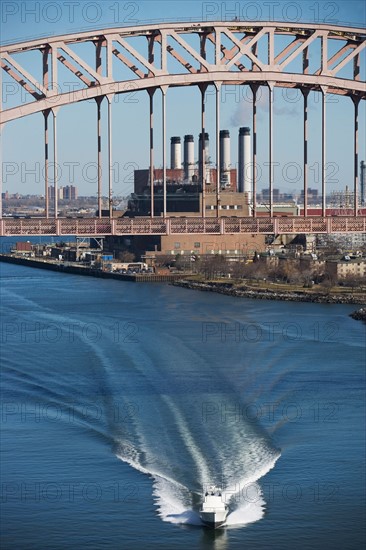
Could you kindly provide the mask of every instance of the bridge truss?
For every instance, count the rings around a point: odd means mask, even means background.
[[[2,110],[1,125],[41,111],[44,117],[45,169],[45,218],[35,222],[1,219],[1,234],[10,234],[21,226],[40,233],[62,231],[71,224],[65,220],[58,221],[57,174],[57,113],[61,106],[92,99],[96,102],[98,157],[98,212],[102,218],[102,160],[101,105],[104,99],[108,102],[107,120],[108,136],[109,222],[104,221],[107,233],[124,228],[127,233],[134,228],[139,234],[138,223],[112,220],[112,102],[114,95],[146,90],[150,99],[150,156],[149,163],[150,181],[154,181],[154,122],[153,101],[156,93],[160,93],[162,102],[163,200],[163,218],[154,217],[154,186],[151,185],[151,220],[148,225],[151,235],[159,225],[158,233],[169,233],[177,222],[168,220],[166,193],[166,97],[170,87],[198,86],[201,92],[201,126],[203,136],[205,132],[205,94],[209,85],[215,86],[216,106],[216,200],[218,218],[220,214],[220,150],[219,145],[221,89],[224,84],[249,85],[253,95],[252,129],[253,133],[253,181],[252,196],[256,198],[257,132],[258,89],[263,85],[269,89],[269,189],[268,222],[250,219],[232,222],[240,231],[262,232],[262,228],[291,228],[290,233],[302,227],[304,232],[323,231],[333,231],[333,223],[341,232],[365,230],[364,218],[359,208],[358,142],[359,104],[366,96],[365,78],[361,78],[361,55],[366,45],[366,29],[314,24],[267,22],[219,22],[180,23],[107,29],[47,38],[3,46],[0,50],[1,67],[30,100]],[[303,158],[304,220],[278,221],[274,218],[273,188],[274,180],[273,101],[274,87],[300,88],[303,98]],[[351,217],[328,221],[326,206],[326,94],[348,95],[354,106],[354,133],[353,146],[354,166],[353,189],[353,211]],[[321,93],[322,116],[321,131],[321,174],[322,200],[321,217],[316,221],[308,216],[308,96],[311,90]],[[185,232],[206,231],[212,222],[224,232],[231,226],[228,221],[206,220],[206,204],[205,185],[202,185],[201,222],[187,219]],[[38,51],[42,77],[40,83],[27,69],[21,54]],[[67,90],[59,76],[61,64],[76,77],[80,84],[77,89]],[[54,221],[50,218],[48,193],[50,180],[50,140],[53,151]],[[309,50],[316,42],[320,45],[319,65],[310,71]],[[79,47],[84,44],[92,45],[94,61],[86,60]],[[129,74],[124,80],[117,77],[116,64],[121,64]],[[351,68],[348,79],[340,76],[344,68]],[[83,234],[82,223],[75,221],[75,230]],[[201,158],[205,158],[205,140],[201,140]],[[49,116],[53,118],[51,141],[49,133]],[[94,220],[93,235],[102,221]],[[257,219],[255,199],[251,215]],[[288,38],[286,47],[280,43],[284,36]],[[201,166],[200,181],[204,180]],[[141,220],[142,228],[147,221]]]

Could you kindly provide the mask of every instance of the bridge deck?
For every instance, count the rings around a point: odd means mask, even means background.
[[[366,232],[366,216],[312,217],[298,217],[263,217],[255,218],[251,217],[191,218],[113,218],[57,218],[40,218],[24,219],[6,218],[0,219],[0,236],[60,236],[65,235],[88,236],[125,235],[141,235],[222,234],[293,234]]]

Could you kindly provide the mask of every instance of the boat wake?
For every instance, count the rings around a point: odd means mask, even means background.
[[[175,524],[202,525],[196,504],[202,499],[202,495],[191,491],[188,487],[172,479],[167,478],[151,470],[144,468],[130,456],[129,458],[125,455],[117,454],[118,458],[129,464],[137,470],[150,476],[153,480],[153,494],[158,513],[163,521]],[[225,523],[226,527],[242,526],[259,520],[264,517],[266,504],[261,487],[257,481],[273,468],[279,456],[279,454],[261,470],[249,479],[243,478],[237,487],[224,489],[222,492],[224,501],[229,505],[229,513]]]
[[[280,455],[278,450],[270,449],[260,440],[251,445],[247,456],[244,451],[238,458],[233,455],[231,461],[219,454],[214,462],[219,463],[222,459],[224,465],[219,476],[211,461],[204,462],[202,449],[193,451],[193,457],[200,460],[200,464],[195,466],[196,475],[179,474],[185,470],[185,461],[172,463],[165,460],[159,460],[155,454],[150,457],[146,447],[142,453],[129,443],[119,441],[116,453],[117,457],[139,471],[151,477],[153,484],[153,495],[158,514],[163,521],[175,524],[183,524],[197,526],[202,526],[199,511],[204,492],[212,479],[221,480],[223,501],[229,506],[229,513],[225,523],[227,527],[238,527],[260,520],[265,514],[266,503],[260,483],[260,479],[264,477],[274,466]]]
[[[220,377],[220,373],[210,373],[210,364],[190,350],[184,349],[181,354],[196,370],[191,367],[192,391],[177,391],[179,366],[174,369],[171,363],[163,364],[155,359],[152,347],[148,352],[139,348],[132,359],[133,363],[123,376],[119,371],[119,384],[124,388],[120,392],[114,383],[120,403],[122,395],[133,400],[136,413],[122,423],[114,423],[112,427],[116,456],[139,471],[150,476],[153,482],[153,495],[159,516],[163,521],[179,524],[202,525],[199,515],[199,511],[206,488],[214,485],[222,488],[223,499],[230,511],[226,522],[228,526],[244,525],[261,519],[265,512],[266,503],[260,485],[260,479],[272,469],[280,455],[269,435],[256,419],[234,415],[229,411],[236,411],[239,398],[232,383]],[[197,375],[214,381],[213,391],[203,392],[195,387],[195,381],[192,377]],[[228,413],[224,419],[205,412],[219,411],[224,407]]]

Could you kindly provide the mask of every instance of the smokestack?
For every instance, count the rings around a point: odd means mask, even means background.
[[[203,173],[203,176],[204,182],[209,183],[210,181],[210,168],[208,163],[209,157],[209,137],[208,133],[204,133],[204,161],[202,162],[202,133],[199,133],[199,172],[200,176]],[[202,165],[203,163],[203,172],[202,171]]]
[[[366,182],[366,165],[365,161],[361,161],[360,166],[360,201],[362,206],[365,205]]]
[[[181,138],[179,137],[171,137],[171,169],[180,169],[181,167],[182,162],[181,157]]]
[[[221,183],[222,186],[230,186],[230,134],[228,130],[220,130],[220,161]]]
[[[252,173],[251,150],[251,145],[250,128],[246,127],[241,127],[239,130],[239,146],[238,157],[239,161],[238,166],[238,191],[241,193],[247,193],[248,199],[248,203],[252,203]]]
[[[193,135],[185,135],[184,138],[184,179],[191,182],[194,174],[194,139]]]

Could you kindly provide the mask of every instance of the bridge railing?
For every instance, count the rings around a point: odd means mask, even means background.
[[[214,235],[225,234],[290,234],[366,232],[366,216],[308,217],[292,217],[224,218],[136,218],[92,218],[76,219],[62,218],[54,219],[40,218],[24,219],[4,218],[0,220],[0,236],[23,236],[42,235],[59,236],[68,235],[87,236],[120,235],[153,235],[210,234]]]

